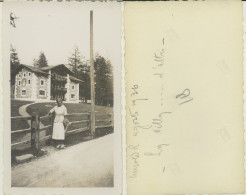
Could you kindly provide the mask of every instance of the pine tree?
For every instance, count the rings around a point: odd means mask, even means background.
[[[76,46],[74,49],[72,55],[71,53],[71,57],[68,58],[68,63],[69,69],[73,72],[75,76],[83,81],[84,82],[80,84],[80,90],[79,88],[80,97],[81,97],[86,101],[90,99],[90,68],[88,65],[88,61],[85,61],[83,56],[81,54],[78,47]]]
[[[37,68],[39,67],[38,61],[35,59],[33,59],[33,66]]]
[[[79,68],[80,67],[83,65],[82,58],[81,54],[78,47],[76,46],[74,49],[74,50],[71,57],[68,58],[68,64],[71,70],[74,72],[75,76],[78,76]]]
[[[19,68],[17,67],[21,64],[20,63],[16,49],[11,45],[10,46],[10,66],[11,80],[11,84],[14,84],[15,80],[15,72],[16,68]]]
[[[113,83],[112,66],[109,60],[105,60],[105,58],[99,55],[96,56],[95,65],[95,83],[96,81],[95,88],[95,100],[97,105],[105,105],[105,101],[104,100],[108,99],[112,99],[113,101]]]
[[[90,67],[88,62],[86,62],[84,63],[78,67],[78,73],[77,77],[83,81],[84,82],[80,84],[80,88],[79,93],[80,91],[80,96],[83,97],[86,102],[90,99],[90,94],[91,96],[90,91]]]
[[[20,63],[16,49],[12,47],[14,46],[10,45],[10,57],[11,71],[14,71],[20,64]]]
[[[41,51],[39,58],[37,62],[39,68],[45,67],[48,66],[48,63],[44,53]]]

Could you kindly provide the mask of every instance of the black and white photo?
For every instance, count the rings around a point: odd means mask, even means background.
[[[4,135],[6,147],[4,151],[7,157],[5,161],[10,172],[4,172],[7,179],[4,189],[17,195],[19,190],[30,190],[36,193],[47,192],[52,188],[74,189],[93,194],[94,190],[103,194],[121,194],[121,118],[120,114],[121,48],[121,4],[116,2],[10,2],[4,4],[3,11],[5,29],[3,33],[4,39],[4,63],[6,85],[5,91],[9,89],[4,96],[6,104],[6,119]],[[42,187],[41,191],[35,190]]]

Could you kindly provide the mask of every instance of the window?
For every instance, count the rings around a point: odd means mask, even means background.
[[[72,89],[75,89],[75,87],[76,86],[72,85]]]
[[[22,90],[22,95],[26,95],[26,90]]]
[[[21,85],[21,81],[18,81],[18,85],[20,86]]]
[[[45,91],[43,90],[39,90],[39,95],[44,96],[45,95]]]
[[[75,94],[71,94],[71,98],[75,98]]]
[[[19,74],[19,77],[21,77],[21,74]]]
[[[31,82],[30,78],[28,81],[28,84],[32,83]]]
[[[40,85],[44,85],[44,80],[41,80],[40,83]]]
[[[31,76],[31,73],[29,71],[28,75]]]
[[[14,95],[15,94],[15,90],[12,90],[12,94]]]
[[[24,73],[23,76],[24,77],[27,75]]]

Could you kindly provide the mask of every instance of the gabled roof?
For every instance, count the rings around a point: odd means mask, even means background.
[[[60,67],[65,69],[69,74],[73,74],[73,72],[63,64],[58,64],[60,65],[47,66],[39,69],[43,71],[47,71],[51,70],[55,68],[59,68]]]
[[[49,74],[41,70],[40,69],[33,66],[26,65],[22,64],[21,63],[18,67],[18,68],[15,69],[15,74],[20,70],[25,67],[26,68],[31,71],[37,73],[44,74],[48,75]]]
[[[25,67],[26,68],[31,71],[35,73],[43,74],[48,75],[49,75],[46,71],[51,70],[55,68],[59,68],[59,67],[63,68],[70,74],[69,78],[74,81],[80,82],[80,83],[84,82],[84,81],[77,78],[73,76],[71,76],[71,74],[73,75],[73,72],[67,68],[64,64],[61,64],[53,66],[49,66],[41,68],[37,68],[33,66],[31,66],[22,64],[20,65],[19,65],[17,69],[16,69],[14,73],[16,74],[20,70]]]
[[[73,76],[69,76],[70,79],[74,81],[83,82],[84,82],[84,81],[77,78]]]
[[[67,66],[63,64],[58,64],[60,65],[49,66],[41,68],[42,71],[46,71],[51,70],[55,68],[63,68],[70,74],[69,78],[74,81],[81,82],[81,83],[84,82],[84,81],[77,78],[78,77],[70,76],[74,74]]]

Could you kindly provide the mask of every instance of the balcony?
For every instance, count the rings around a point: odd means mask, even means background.
[[[65,76],[58,75],[56,74],[52,74],[51,77],[51,81],[54,82],[59,82],[66,83],[67,79]]]
[[[55,88],[54,86],[54,91],[57,92],[62,92],[66,93],[67,91],[68,90],[64,87],[60,87],[56,86]]]

